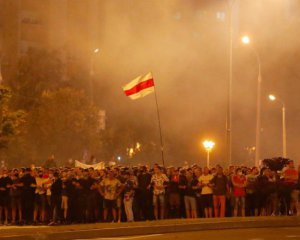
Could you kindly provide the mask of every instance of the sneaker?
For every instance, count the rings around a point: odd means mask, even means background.
[[[53,226],[57,224],[53,221],[49,223],[48,226]]]

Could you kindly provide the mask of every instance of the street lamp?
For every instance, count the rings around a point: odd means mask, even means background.
[[[246,35],[241,38],[243,39],[241,39],[244,44],[249,44],[250,43],[250,39],[249,36]]]
[[[271,101],[275,101],[276,100],[276,96],[271,94],[269,96],[269,100]]]
[[[94,98],[94,92],[93,92],[94,90],[93,77],[95,73],[94,68],[95,57],[100,51],[100,49],[99,48],[95,48],[91,53],[90,64],[90,93],[91,101],[93,104]]]
[[[210,165],[210,153],[214,147],[215,146],[215,142],[214,142],[210,140],[205,140],[203,143],[203,145],[205,149],[207,152],[207,165],[208,169]]]
[[[252,47],[251,48],[254,52],[255,53],[258,66],[258,70],[257,87],[257,101],[256,106],[257,104],[256,111],[256,143],[255,162],[255,166],[258,166],[260,158],[260,142],[261,122],[261,84],[262,80],[261,71],[261,60],[257,50],[256,49],[253,45],[250,45],[250,43],[252,42],[251,41],[250,37],[246,35],[241,38],[242,43],[246,45],[249,45]]]
[[[282,105],[282,141],[283,147],[282,145],[283,154],[283,158],[287,158],[287,145],[286,128],[286,111],[285,104],[282,100],[277,98],[275,95],[271,94],[269,96],[269,100],[272,101],[279,101]]]
[[[227,112],[226,115],[226,137],[227,161],[230,166],[232,162],[232,93],[233,71],[233,9],[235,5],[236,0],[229,0],[227,1],[228,5],[228,29],[229,43],[228,50],[229,50],[228,54],[229,58],[228,81]]]
[[[100,49],[99,48],[95,48],[92,52],[90,62],[90,75],[93,76],[94,74],[94,63],[95,59],[94,59],[96,55],[100,52]]]

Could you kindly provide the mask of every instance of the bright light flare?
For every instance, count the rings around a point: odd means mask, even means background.
[[[138,141],[136,144],[136,151],[141,151],[141,145]]]
[[[242,43],[245,44],[249,44],[250,43],[250,39],[249,36],[243,36],[241,39]]]
[[[127,151],[127,155],[130,157],[128,158],[132,158],[134,156],[135,152],[133,148],[128,148]]]
[[[98,48],[94,49],[94,53],[98,53],[100,50],[101,49]]]
[[[269,95],[269,100],[274,101],[276,100],[276,96],[272,94]]]
[[[205,140],[203,143],[204,148],[208,151],[210,151],[214,148],[215,144],[216,143],[210,140]]]
[[[135,156],[138,152],[141,152],[141,149],[142,145],[138,142],[137,142],[134,147],[127,148],[127,157],[128,155],[130,159],[131,158]]]

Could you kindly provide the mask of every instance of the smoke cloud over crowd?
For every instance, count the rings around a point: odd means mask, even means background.
[[[96,104],[107,111],[107,126],[125,126],[135,131],[138,142],[152,142],[159,145],[159,136],[154,95],[150,95],[142,99],[131,101],[124,94],[121,87],[136,77],[151,71],[154,77],[161,115],[162,128],[164,139],[167,165],[171,164],[180,165],[184,162],[205,164],[205,151],[200,143],[206,138],[211,138],[217,143],[211,157],[212,164],[226,164],[226,119],[228,95],[229,67],[229,13],[231,9],[233,22],[233,78],[232,101],[232,143],[233,163],[251,165],[254,161],[253,152],[249,151],[255,144],[256,93],[258,68],[253,47],[259,53],[262,63],[262,142],[261,152],[262,158],[281,156],[282,149],[281,105],[277,102],[271,102],[266,98],[270,92],[278,95],[286,103],[287,115],[288,156],[297,161],[300,156],[298,148],[300,130],[299,123],[299,106],[300,72],[297,66],[300,59],[300,44],[297,37],[300,21],[300,10],[295,1],[265,0],[261,1],[246,0],[240,1],[212,0],[208,1],[192,0],[100,0],[98,6],[93,25],[95,29],[92,46],[101,50],[95,58],[95,81],[94,92]],[[80,23],[71,30],[77,34],[70,41],[83,43],[73,52],[83,52],[86,47]],[[252,40],[251,46],[243,46],[239,38],[244,34],[249,34]],[[89,58],[82,57],[82,64],[89,64]],[[154,159],[148,159],[153,162],[160,162],[159,155]],[[233,2],[232,9],[229,2]]]

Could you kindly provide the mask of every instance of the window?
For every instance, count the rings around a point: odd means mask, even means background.
[[[216,17],[218,21],[224,22],[225,20],[226,15],[225,12],[219,11],[216,13]]]

